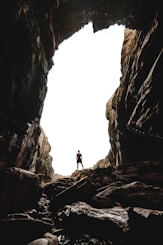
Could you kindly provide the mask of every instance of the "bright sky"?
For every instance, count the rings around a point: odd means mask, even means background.
[[[85,168],[90,168],[99,160],[105,158],[109,151],[110,145],[108,131],[108,122],[105,116],[106,103],[119,85],[120,75],[120,55],[123,41],[124,27],[120,26],[113,26],[108,29],[93,33],[91,22],[60,45],[54,56],[54,64],[48,76],[48,92],[46,97],[42,116],[41,120],[41,124],[47,136],[52,148],[50,153],[53,158],[53,167],[55,173],[67,176],[76,170],[76,154],[79,149],[83,157],[83,164]]]

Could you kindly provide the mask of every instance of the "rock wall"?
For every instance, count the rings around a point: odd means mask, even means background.
[[[38,161],[41,162],[40,160],[41,150],[39,142],[42,132],[39,121],[40,119],[47,90],[47,75],[49,70],[52,65],[52,57],[54,53],[55,45],[55,37],[50,25],[51,17],[51,13],[49,7],[37,6],[36,2],[30,1],[6,1],[1,9],[0,20],[0,27],[1,35],[0,46],[1,46],[0,67],[1,74],[0,103],[0,169],[16,166],[17,167],[35,171]]]
[[[6,0],[3,4],[0,11],[0,30],[1,34],[0,45],[1,49],[0,62],[0,174],[0,219],[1,241],[7,245],[12,243],[19,245],[50,244],[56,245],[61,244],[79,245],[104,244],[113,245],[162,244],[163,208],[163,158],[163,133],[162,124],[163,120],[162,71],[162,51],[163,5],[162,0],[143,1],[113,0],[56,0],[38,1],[32,0],[24,1]],[[99,168],[76,171],[68,179],[60,176],[56,180],[51,164],[50,145],[46,136],[40,125],[40,119],[47,91],[47,75],[52,66],[52,58],[61,42],[70,36],[91,20],[95,31],[106,28],[115,23],[126,25],[121,61],[122,67],[122,75],[119,88],[108,102],[106,108],[106,116],[109,121],[109,132],[111,144],[111,149],[106,158],[99,162]],[[106,168],[101,168],[104,163]]]
[[[162,138],[162,94],[161,95],[162,87],[162,43],[162,34],[161,36],[163,21],[162,23],[162,18],[157,12],[155,18],[150,23],[149,29],[145,30],[134,30],[126,28],[125,33],[125,37],[121,55],[122,71],[122,76],[120,81],[120,85],[115,94],[107,103],[106,115],[109,121],[109,129],[111,146],[110,161],[112,164],[116,163],[116,165],[129,162],[129,163],[150,160],[156,160],[161,161],[163,156],[162,151],[162,147],[163,143]]]

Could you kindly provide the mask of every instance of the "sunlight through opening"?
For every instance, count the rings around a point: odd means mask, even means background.
[[[41,120],[41,125],[45,132],[51,145],[52,149],[50,153],[53,158],[53,166],[55,173],[67,176],[76,170],[76,154],[79,149],[83,156],[83,162],[84,168],[90,168],[100,160],[105,158],[109,151],[110,145],[108,131],[108,122],[105,116],[106,103],[113,94],[119,85],[121,75],[120,66],[121,52],[124,35],[124,27],[116,25],[104,30],[93,33],[91,22],[60,45],[54,56],[54,65],[48,76],[48,92],[46,97]]]

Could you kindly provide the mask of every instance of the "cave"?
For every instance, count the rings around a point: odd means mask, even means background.
[[[115,245],[144,244],[162,244],[163,204],[163,133],[162,61],[163,55],[162,38],[163,17],[162,19],[163,4],[161,0],[147,2],[143,0],[136,1],[100,0],[81,0],[16,1],[6,0],[1,8],[0,23],[1,36],[0,43],[2,48],[0,59],[1,64],[0,115],[0,179],[1,183],[0,192],[0,216],[1,240],[7,245],[12,242],[18,245],[51,244],[111,244]],[[108,28],[112,25],[116,24],[125,26],[124,40],[121,55],[121,72],[120,85],[108,102],[106,108],[106,117],[109,123],[108,130],[111,146],[109,153],[99,167],[75,172],[68,178],[55,176],[55,171],[52,167],[51,147],[44,130],[40,125],[40,120],[44,106],[44,102],[47,94],[48,74],[53,65],[53,56],[61,43],[91,21],[94,32]]]

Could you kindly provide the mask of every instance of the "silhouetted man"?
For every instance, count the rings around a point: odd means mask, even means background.
[[[77,166],[77,170],[78,170],[79,162],[84,170],[84,167],[82,161],[82,153],[81,155],[80,151],[79,149],[76,155]]]

